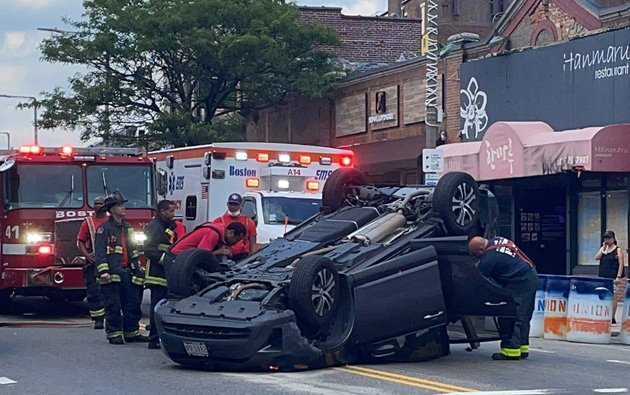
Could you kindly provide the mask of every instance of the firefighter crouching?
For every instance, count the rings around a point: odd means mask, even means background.
[[[99,275],[99,283],[104,297],[106,322],[105,331],[110,344],[123,344],[127,342],[148,342],[148,337],[139,333],[139,321],[141,317],[141,294],[144,281],[144,274],[139,264],[138,258],[139,254],[133,242],[133,230],[125,220],[125,208],[123,199],[120,192],[116,191],[105,199],[104,208],[110,212],[110,219],[99,226],[96,234],[95,251],[97,268]]]
[[[147,237],[144,247],[145,255],[147,259],[146,268],[145,285],[150,289],[151,295],[150,320],[149,340],[148,349],[160,349],[160,343],[155,322],[154,309],[158,302],[167,297],[167,288],[166,275],[163,263],[164,254],[168,252],[170,247],[177,239],[176,230],[176,224],[174,220],[173,221],[176,204],[169,200],[161,200],[157,206],[157,215],[149,223],[145,229],[145,233]]]

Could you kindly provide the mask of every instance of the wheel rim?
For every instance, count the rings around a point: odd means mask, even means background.
[[[312,300],[313,308],[316,314],[321,317],[324,316],[331,311],[334,301],[334,297],[333,293],[336,283],[333,273],[327,269],[322,269],[317,273],[312,286]]]
[[[456,223],[461,226],[465,226],[472,221],[476,212],[472,205],[476,199],[476,195],[473,186],[467,183],[462,183],[457,186],[457,189],[452,199],[452,210]]]

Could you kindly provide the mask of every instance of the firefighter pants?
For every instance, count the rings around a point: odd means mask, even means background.
[[[501,353],[507,356],[514,357],[518,357],[523,353],[529,353],[529,341],[530,323],[534,310],[536,289],[538,285],[538,276],[536,270],[532,268],[524,275],[509,282],[505,286],[506,289],[510,289],[516,306],[516,318],[499,318],[499,328],[502,339],[501,344]]]
[[[101,289],[104,296],[105,303],[106,331],[107,338],[112,338],[122,336],[127,338],[139,335],[139,321],[141,317],[141,290],[142,286],[137,285],[132,282],[132,272],[128,269],[124,269],[120,276],[121,282],[111,282],[107,284],[101,284]]]
[[[86,263],[83,267],[83,276],[86,287],[87,301],[90,312],[90,315],[93,320],[97,318],[105,318],[104,301],[103,296],[98,284],[96,268],[94,263]]]
[[[156,305],[162,300],[167,298],[167,287],[158,285],[150,285],[149,287],[151,295],[150,299],[151,303],[150,312],[150,321],[149,342],[154,343],[159,343],[160,340],[158,336],[156,323],[155,322],[155,314],[154,310]]]

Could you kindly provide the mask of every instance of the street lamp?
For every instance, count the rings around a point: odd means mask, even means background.
[[[38,137],[37,118],[37,114],[38,102],[36,97],[31,96],[9,95],[4,94],[0,94],[0,97],[4,98],[27,99],[32,100],[34,112],[34,144],[37,145],[38,143]]]

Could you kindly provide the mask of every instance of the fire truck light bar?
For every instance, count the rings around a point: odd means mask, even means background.
[[[40,154],[43,152],[42,151],[41,147],[34,145],[32,146],[20,146],[19,148],[19,152],[25,154]]]

